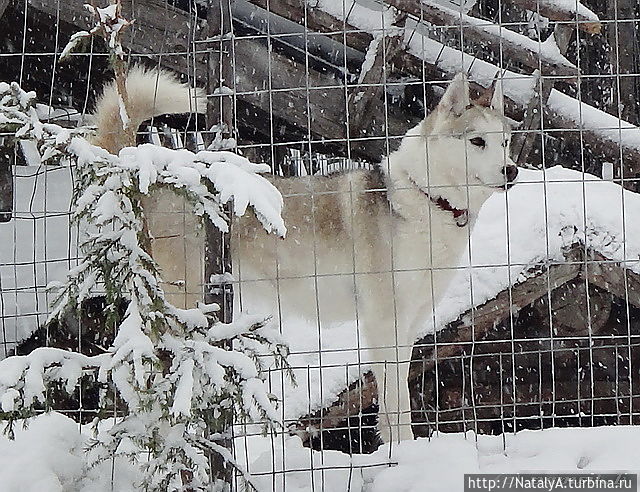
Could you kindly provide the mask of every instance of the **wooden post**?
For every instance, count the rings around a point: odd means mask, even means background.
[[[544,79],[543,75],[538,72],[540,79],[535,88],[536,92],[529,102],[525,112],[522,124],[522,131],[514,136],[511,151],[514,162],[521,166],[525,164],[534,145],[535,141],[536,135],[541,127],[543,109],[547,102],[554,86],[554,79]],[[554,34],[556,44],[560,52],[565,55],[573,33],[573,27],[561,24],[557,24],[554,30]]]
[[[0,148],[3,155],[0,154],[0,223],[10,221],[12,217],[13,205],[13,188],[12,159],[7,148]]]
[[[610,64],[611,86],[611,100],[606,106],[606,111],[611,114],[634,125],[640,124],[640,83],[636,75],[640,67],[638,55],[640,55],[638,42],[640,38],[635,17],[635,11],[638,0],[607,0],[603,9],[609,22],[605,24],[604,32],[608,46],[608,60]],[[618,153],[606,157],[614,164],[614,178],[623,180],[619,183],[627,189],[636,192],[640,191],[640,169],[632,161],[633,157],[623,148]]]
[[[11,0],[0,0],[0,18],[2,18],[4,14],[5,11],[11,2]]]
[[[608,24],[606,28],[607,38],[610,47],[609,56],[614,76],[619,75],[619,79],[614,82],[614,95],[612,107],[608,112],[618,117],[635,125],[640,123],[637,98],[640,94],[640,83],[636,75],[640,66],[636,61],[638,54],[634,52],[638,47],[638,41],[640,37],[637,32],[637,23],[633,22],[637,0],[609,0],[607,7],[607,18],[615,21]]]
[[[207,27],[204,34],[209,41],[207,60],[207,105],[206,122],[208,131],[204,137],[207,147],[213,150],[222,143],[227,142],[226,151],[236,146],[231,139],[234,137],[234,115],[233,96],[228,94],[222,87],[233,87],[235,83],[233,73],[233,29],[231,13],[233,0],[209,0],[207,14]],[[206,235],[205,241],[204,294],[205,302],[220,305],[219,318],[221,322],[228,323],[232,321],[233,307],[233,288],[228,279],[231,273],[231,266],[229,233],[222,233],[211,224],[207,222],[205,231]],[[212,453],[209,458],[212,482],[221,481],[233,486],[233,467],[217,453]],[[231,434],[234,413],[230,410],[219,409],[222,413],[216,424],[216,428],[208,429],[213,433],[227,433],[228,437],[221,444],[231,451],[233,445]]]
[[[366,128],[376,104],[381,102],[381,95],[385,89],[384,85],[391,70],[391,62],[403,48],[404,38],[404,26],[406,18],[406,14],[401,14],[396,20],[389,32],[382,34],[380,38],[373,39],[368,50],[375,48],[375,55],[373,63],[367,69],[364,62],[358,83],[363,85],[349,95],[350,133],[351,138],[365,136],[363,132]]]

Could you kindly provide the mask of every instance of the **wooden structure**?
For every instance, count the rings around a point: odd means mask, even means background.
[[[433,431],[456,432],[472,430],[486,435],[529,428],[535,429],[557,426],[580,426],[640,423],[640,383],[635,376],[640,368],[640,276],[595,251],[588,251],[579,243],[565,251],[565,261],[529,269],[527,280],[501,292],[494,298],[461,314],[459,318],[416,343],[409,379],[415,434],[428,437]],[[363,427],[355,417],[375,413],[377,393],[373,377],[369,374],[343,392],[333,406],[302,419],[291,428],[305,440],[318,443],[321,430],[325,432],[324,446],[348,450],[348,445],[335,438],[349,433],[354,441]],[[365,433],[361,450],[373,449],[370,418]]]
[[[446,32],[464,33],[464,43],[483,50],[483,61],[470,56],[464,66],[477,81],[472,87],[478,92],[503,65],[538,89],[527,95],[507,94],[507,114],[525,130],[555,132],[579,146],[589,146],[596,154],[616,164],[616,176],[640,177],[640,148],[610,132],[606,134],[547,103],[560,95],[564,102],[592,111],[594,107],[563,94],[579,77],[579,68],[566,57],[568,43],[577,36],[597,36],[602,26],[587,9],[576,9],[552,0],[507,0],[514,8],[533,10],[557,23],[555,43],[549,49],[519,33],[488,20],[453,11],[436,3],[393,0],[368,2],[393,19],[376,30],[361,25],[358,16],[323,10],[301,0],[234,0],[232,34],[226,39],[206,38],[206,14],[192,9],[189,0],[123,0],[125,16],[136,20],[124,43],[135,61],[168,67],[202,86],[209,85],[209,98],[234,98],[233,117],[240,148],[284,173],[283,150],[294,149],[310,154],[317,152],[376,162],[437,102],[439,91],[461,67],[463,55],[458,38]],[[582,419],[615,418],[639,404],[630,395],[638,392],[607,372],[637,368],[636,333],[625,333],[612,320],[614,307],[623,300],[628,313],[640,307],[638,278],[617,264],[593,262],[599,255],[577,247],[567,252],[568,262],[530,273],[531,278],[470,312],[416,346],[412,376],[414,408],[421,435],[427,435],[436,427],[445,431],[472,428],[488,432]],[[25,20],[34,37],[22,31],[24,22],[5,22],[4,47],[15,55],[0,58],[0,69],[9,79],[23,79],[24,88],[46,95],[57,105],[73,103],[79,111],[107,76],[104,57],[77,55],[68,67],[58,67],[55,55],[72,32],[85,28],[92,22],[82,0],[55,2],[48,0],[0,0],[0,17]],[[322,428],[339,427],[348,417],[376,404],[375,381],[369,377],[343,394],[333,407],[322,412]],[[578,325],[561,321],[568,311],[559,305],[567,288],[575,298],[599,302],[590,312],[596,314]],[[223,85],[211,86],[211,45],[224,46],[223,56],[233,55],[232,73],[222,77]],[[519,162],[526,162],[535,143],[524,132],[515,148]],[[309,428],[317,428],[319,414],[305,418],[294,429],[310,439]],[[412,43],[423,35],[437,56],[415,50]],[[586,348],[585,341],[598,332],[614,337]],[[0,204],[9,177],[0,163]],[[518,322],[528,336],[516,340],[510,333]],[[585,370],[585,351],[589,352],[589,370]],[[516,320],[511,305],[521,306]],[[521,374],[520,366],[538,369]],[[439,390],[435,380],[446,383]]]
[[[423,80],[429,86],[446,82],[461,67],[417,57],[402,41],[423,35],[422,24],[436,28],[463,30],[466,41],[487,48],[490,58],[500,57],[528,75],[540,68],[543,77],[551,76],[566,84],[576,80],[579,69],[565,58],[553,54],[551,49],[541,50],[537,42],[515,32],[465,14],[460,15],[436,4],[393,0],[379,7],[397,18],[392,26],[374,35],[357,25],[307,4],[292,0],[238,0],[234,3],[233,80],[225,82],[236,97],[236,115],[240,145],[263,146],[265,158],[274,159],[278,146],[305,147],[309,150],[362,158],[376,163],[411,126],[422,117],[424,110],[414,111],[393,103],[387,86],[408,80],[405,90],[408,94],[423,93]],[[190,78],[194,76],[204,85],[207,70],[206,45],[197,38],[206,21],[163,0],[123,1],[126,16],[136,20],[126,45],[134,57],[141,57],[177,71]],[[42,34],[46,25],[59,24],[64,34],[86,27],[90,19],[81,0],[55,3],[44,0],[26,1],[28,20],[34,23],[45,45],[39,52],[56,52],[55,39]],[[621,149],[615,135],[603,134],[543,105],[544,129],[562,131],[567,138],[574,138],[595,149],[610,161],[620,162]],[[573,23],[564,25],[575,35],[576,27],[587,37],[599,32],[600,24],[581,10],[560,7],[556,2],[536,0],[536,10],[553,20]],[[626,178],[637,174],[640,167],[640,150],[622,141]],[[512,119],[520,122],[530,104],[519,99],[508,101],[507,110]],[[370,71],[354,82],[369,49],[375,61]],[[9,2],[5,14],[23,18],[22,2]],[[42,94],[51,91],[48,82],[39,87],[35,77],[29,80]],[[93,86],[101,79],[99,62],[96,69],[90,70]],[[86,88],[71,84],[78,100],[84,99]],[[510,0],[515,7],[532,8],[529,0]],[[488,67],[483,65],[484,78],[481,83],[488,84]],[[7,66],[5,74],[15,73],[17,69]],[[176,1],[176,5],[188,7],[189,2]],[[63,75],[65,67],[55,67]],[[425,105],[430,106],[436,101],[428,100]],[[510,35],[499,35],[501,29]],[[474,63],[469,69],[474,76]],[[10,66],[10,57],[3,61]],[[223,92],[210,97],[222,97]]]

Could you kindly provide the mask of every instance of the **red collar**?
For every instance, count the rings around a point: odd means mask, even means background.
[[[453,207],[447,199],[440,196],[440,197],[435,198],[427,194],[427,195],[432,202],[438,206],[441,210],[450,212],[452,213],[458,227],[463,227],[467,225],[469,216],[468,209],[460,209]]]
[[[465,227],[469,221],[469,213],[468,209],[460,209],[453,207],[447,199],[441,196],[434,197],[428,193],[409,176],[409,180],[427,197],[439,208],[444,211],[451,212],[458,227]]]

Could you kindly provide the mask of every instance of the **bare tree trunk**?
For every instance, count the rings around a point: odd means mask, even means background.
[[[233,28],[231,14],[233,0],[209,0],[207,15],[207,27],[205,31],[208,41],[208,54],[207,91],[208,95],[206,121],[208,132],[205,136],[206,145],[211,149],[222,148],[229,150],[235,146],[234,138],[234,99],[223,87],[234,87],[233,64]],[[211,224],[206,224],[204,297],[206,303],[217,303],[220,307],[219,320],[226,323],[232,322],[233,304],[233,288],[229,280],[231,272],[231,265],[229,233],[222,233]],[[218,453],[210,455],[211,481],[222,481],[233,487],[233,468]],[[210,431],[218,433],[227,433],[229,437],[220,443],[231,451],[233,443],[231,436],[234,412],[221,410],[221,415],[215,428]]]

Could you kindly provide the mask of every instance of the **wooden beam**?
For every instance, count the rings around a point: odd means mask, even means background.
[[[640,178],[640,149],[627,145],[615,139],[616,134],[615,130],[608,129],[608,134],[604,135],[596,129],[584,127],[579,128],[577,122],[545,105],[544,110],[544,121],[545,131],[552,135],[558,135],[562,138],[580,138],[580,144],[590,148],[595,155],[599,154],[614,163],[620,163],[620,167],[624,170],[624,178]],[[626,181],[625,186],[633,184],[632,182]],[[623,128],[622,132],[631,131]]]
[[[347,45],[361,52],[365,53],[373,37],[370,33],[360,30],[349,23],[338,19],[325,12],[317,7],[312,7],[309,3],[298,0],[280,0],[276,1],[264,0],[248,0],[253,4],[277,15],[288,19],[301,25],[306,25],[308,30],[323,33],[333,33],[336,40],[342,42],[343,35],[348,38]],[[307,7],[303,7],[306,3]]]
[[[235,87],[238,99],[258,109],[263,113],[297,128],[306,129],[310,121],[312,135],[318,142],[317,148],[330,148],[337,153],[348,154],[376,162],[387,152],[386,135],[401,136],[417,122],[417,118],[406,117],[398,108],[390,107],[386,115],[381,105],[373,108],[365,130],[368,139],[346,141],[347,134],[345,116],[346,102],[343,81],[330,74],[305,69],[304,65],[282,54],[272,50],[260,40],[244,39],[234,43],[235,59]],[[203,76],[207,73],[206,60],[198,53],[195,58],[187,53],[192,19],[184,12],[158,0],[123,0],[123,12],[135,20],[133,32],[123,40],[124,46],[135,54],[149,55],[158,59],[162,65],[191,77],[195,74]],[[91,19],[83,5],[86,0],[69,0],[60,4],[60,18],[83,29],[89,27]],[[57,5],[45,0],[29,0],[29,5],[53,16],[57,15]],[[252,125],[250,111],[238,112],[239,121],[248,126]],[[274,141],[278,141],[280,135],[274,135]],[[136,8],[131,11],[132,3]]]
[[[306,113],[307,101],[311,108],[312,135],[325,142],[321,148],[345,155],[349,145],[351,155],[375,161],[386,152],[385,129],[386,122],[383,108],[376,108],[367,135],[377,136],[377,139],[346,142],[340,140],[346,138],[344,108],[343,81],[329,75],[311,71],[285,56],[269,50],[257,40],[241,40],[235,44],[237,65],[239,100],[248,103],[268,115],[272,114],[294,128],[306,130],[309,121]],[[194,57],[189,55],[191,18],[184,12],[158,0],[138,0],[133,2],[136,8],[131,16],[137,20],[124,44],[135,54],[146,54],[159,59],[162,65],[190,76],[207,73],[201,55],[195,57],[196,67],[192,64]],[[46,0],[28,0],[30,6],[54,16],[59,10],[61,19],[84,29],[89,25],[90,16],[83,7],[84,0],[71,0],[53,3]],[[397,54],[396,64],[402,70],[428,80],[442,80],[454,75],[442,68],[426,65],[421,59],[405,52]],[[582,135],[584,143],[615,162],[620,158],[620,145],[595,131],[584,129],[567,135]],[[397,108],[389,107],[388,135],[401,136],[417,119],[405,116]],[[640,150],[624,147],[623,158],[627,176],[640,174]],[[545,108],[545,124],[547,128],[576,129],[576,122]],[[516,120],[522,117],[523,107],[507,101],[508,115]],[[327,15],[317,16],[317,9],[307,9],[307,21],[319,24],[326,21]],[[239,122],[252,127],[251,112],[238,113]],[[361,43],[365,38],[347,34],[346,43]],[[273,77],[282,84],[271,86],[280,92],[269,91],[269,77]],[[132,0],[124,0],[125,14],[131,7]],[[319,90],[314,88],[335,86],[338,90]],[[310,89],[308,100],[305,87],[308,80]],[[295,87],[299,90],[283,91],[286,87]],[[338,21],[334,19],[327,29]],[[333,103],[328,105],[326,97]]]
[[[354,26],[339,20],[316,8],[308,8],[305,12],[295,0],[280,0],[269,3],[270,11],[290,19],[299,21],[303,19],[309,27],[319,32],[336,32],[336,26],[345,29],[344,40],[349,46],[364,52],[372,38],[370,34],[359,31]],[[399,71],[419,77],[420,79],[436,81],[449,79],[454,75],[453,71],[427,64],[421,59],[405,51],[400,51],[393,62]],[[568,131],[565,135],[570,138],[579,138],[597,154],[601,154],[607,159],[616,162],[620,160],[621,151],[619,143],[595,131],[586,128],[579,131]],[[545,128],[562,130],[569,129],[577,129],[577,123],[563,115],[544,107],[544,116]],[[633,176],[640,175],[640,150],[623,146],[622,158],[626,176]],[[515,120],[521,120],[526,109],[522,105],[506,99],[506,107],[508,116]],[[560,21],[563,14],[565,20],[569,20],[568,13],[560,8],[556,16]],[[268,0],[249,0],[254,4],[265,8]],[[540,5],[545,9],[553,9],[552,3],[545,0]],[[476,91],[484,89],[480,86],[472,83],[471,88]]]
[[[619,262],[615,262],[608,259],[598,253],[589,254],[585,265],[581,272],[580,276],[588,282],[604,290],[613,294],[617,297],[628,302],[634,306],[640,308],[640,275],[637,274],[626,268]]]
[[[508,59],[517,61],[532,69],[542,68],[543,74],[577,77],[579,71],[576,66],[561,58],[550,56],[541,51],[537,43],[525,36],[498,25],[457,12],[453,10],[433,3],[419,2],[412,0],[385,0],[391,5],[401,11],[438,26],[449,26],[463,30],[464,38],[480,45]]]
[[[454,357],[463,352],[464,344],[476,340],[482,340],[496,324],[509,317],[512,312],[512,306],[525,306],[546,295],[549,289],[554,289],[577,277],[582,269],[579,260],[581,253],[580,247],[567,252],[567,263],[553,264],[546,269],[540,270],[527,280],[501,292],[493,299],[461,315],[458,319],[441,330],[435,336],[429,335],[415,344],[413,360],[419,360],[420,364],[414,364],[411,369],[409,379],[414,380],[421,376],[423,372],[432,369],[437,360]]]
[[[577,1],[564,3],[553,0],[507,0],[520,7],[537,13],[554,21],[577,23],[579,29],[590,34],[599,34],[601,31],[601,24],[596,15]]]
[[[404,38],[404,19],[398,19],[393,28],[387,35],[374,38],[368,47],[367,52],[375,50],[374,62],[368,67],[369,56],[365,56],[358,82],[360,88],[356,87],[349,96],[349,137],[366,136],[365,130],[369,119],[379,105],[385,90],[385,84],[388,80],[390,69],[389,64],[403,48]]]
[[[335,403],[330,407],[318,411],[302,418],[290,426],[289,430],[297,435],[305,442],[316,436],[320,432],[325,429],[331,429],[339,427],[348,417],[358,415],[373,404],[377,402],[377,387],[375,378],[371,372],[368,372],[363,375],[362,379],[352,384],[348,390],[342,392]]]
[[[521,166],[528,162],[528,157],[534,145],[538,131],[541,125],[543,110],[555,85],[555,79],[546,79],[537,71],[539,79],[535,85],[536,89],[536,93],[527,106],[519,133],[515,134],[512,141],[511,152],[514,161]],[[571,28],[563,24],[558,24],[554,29],[554,40],[558,49],[561,54],[566,54],[573,32]]]
[[[553,264],[546,270],[541,270],[528,280],[500,293],[493,299],[461,315],[458,319],[437,332],[435,344],[433,335],[429,335],[416,343],[412,357],[413,361],[409,376],[409,383],[419,381],[424,373],[433,369],[437,360],[443,360],[460,355],[467,344],[474,340],[482,340],[493,327],[511,314],[513,305],[525,306],[546,295],[549,288],[554,289],[579,276],[582,266],[580,262],[582,250],[577,246],[566,253],[568,263]],[[348,418],[377,403],[377,394],[375,378],[368,372],[363,377],[362,382],[342,392],[332,406],[311,416],[305,416],[292,426],[291,430],[305,441],[311,438],[320,428],[327,429],[339,426]]]
[[[6,9],[12,1],[13,0],[0,0],[0,18],[2,18],[4,14]]]
[[[638,49],[638,31],[639,27],[635,15],[638,5],[638,0],[609,0],[607,4],[607,18],[616,21],[607,24],[605,30],[609,48],[608,53],[612,73],[621,76],[617,77],[613,86],[612,102],[609,106],[609,111],[613,114],[636,125],[640,124],[640,117],[636,97],[640,92],[640,82],[637,75],[640,65],[637,61]]]

